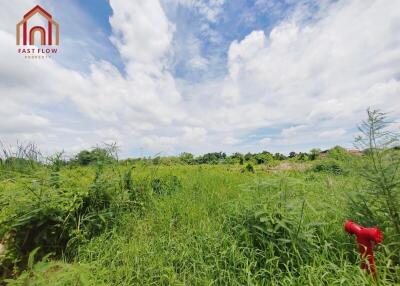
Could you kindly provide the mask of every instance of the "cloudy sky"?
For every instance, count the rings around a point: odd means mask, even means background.
[[[357,124],[365,117],[365,111],[369,106],[388,112],[396,121],[400,116],[400,1],[394,0],[158,0],[19,0],[11,1],[1,0],[0,21],[0,140],[6,144],[32,141],[48,153],[63,150],[71,153],[104,142],[118,141],[124,156],[153,155],[160,152],[165,155],[186,151],[198,154],[211,151],[242,152],[267,150],[272,152],[307,151],[314,147],[327,148],[338,144],[351,147]],[[51,60],[29,60],[18,54],[15,42],[15,25],[27,11],[39,3],[49,11],[61,26],[60,53]]]

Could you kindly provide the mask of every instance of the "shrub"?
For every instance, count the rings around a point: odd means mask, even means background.
[[[310,150],[309,159],[312,160],[316,160],[318,158],[320,153],[321,153],[321,150],[319,148],[315,148]]]
[[[334,148],[330,149],[327,156],[332,159],[340,161],[349,161],[352,155],[344,148],[340,146],[335,146]]]
[[[84,166],[89,165],[94,163],[101,164],[110,163],[114,162],[118,160],[118,156],[117,152],[118,148],[115,144],[110,144],[112,145],[107,145],[104,147],[97,147],[90,151],[86,150],[84,150],[80,152],[76,155],[75,160],[78,164]]]
[[[321,161],[314,165],[313,170],[315,172],[322,172],[329,173],[337,175],[346,174],[347,172],[340,163],[336,160],[329,159],[325,159]]]
[[[79,243],[99,234],[114,221],[115,215],[113,208],[114,197],[111,192],[115,189],[104,177],[103,179],[100,170],[88,190],[73,190],[67,191],[54,187],[49,189],[42,185],[37,183],[27,187],[28,193],[30,199],[13,210],[12,214],[0,218],[0,237],[8,237],[5,246],[7,250],[1,262],[0,272],[9,274],[12,268],[21,269],[25,268],[28,256],[35,248],[40,247],[36,252],[38,259],[49,253],[59,258],[66,253],[74,253]],[[53,180],[50,176],[50,186]]]
[[[285,271],[291,271],[295,272],[307,263],[312,262],[312,258],[319,250],[319,244],[320,238],[317,238],[316,223],[307,223],[304,218],[305,200],[300,200],[295,194],[288,191],[288,183],[285,179],[281,179],[277,187],[272,188],[267,197],[267,202],[259,206],[247,208],[234,218],[230,220],[228,227],[233,233],[233,236],[237,238],[240,246],[244,249],[247,255],[257,260],[257,267],[261,268],[268,267],[268,261],[275,261],[278,267]]]
[[[376,110],[367,110],[368,118],[358,127],[362,135],[356,138],[356,143],[360,149],[367,149],[361,165],[357,169],[361,176],[365,178],[366,184],[359,186],[359,189],[351,199],[351,206],[350,204],[351,215],[355,220],[362,221],[368,225],[376,224],[397,236],[396,241],[400,236],[400,155],[393,148],[399,141],[399,134],[394,132],[389,129],[389,124],[384,113]]]
[[[170,194],[182,188],[182,185],[178,177],[171,175],[155,178],[152,179],[150,184],[151,184],[152,191],[157,194]]]
[[[104,285],[101,281],[97,281],[95,275],[91,272],[89,268],[81,264],[70,264],[54,261],[50,261],[48,257],[44,257],[41,261],[35,261],[35,257],[39,249],[37,248],[30,253],[27,265],[27,269],[16,279],[6,279],[7,285],[13,286],[34,285],[58,285],[62,286],[75,285]]]
[[[248,163],[244,168],[243,170],[242,168],[242,172],[248,172],[253,173],[255,172],[254,168],[252,164]]]

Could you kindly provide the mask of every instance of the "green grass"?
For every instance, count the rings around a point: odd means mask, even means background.
[[[25,272],[15,271],[16,276],[8,285],[367,285],[375,283],[370,276],[360,269],[354,238],[350,238],[343,232],[343,223],[349,216],[346,196],[362,180],[350,174],[337,174],[333,172],[317,172],[312,169],[299,171],[293,170],[269,172],[262,168],[256,168],[256,173],[242,172],[240,165],[162,166],[136,166],[132,173],[133,184],[143,183],[149,189],[151,179],[177,177],[180,186],[163,193],[150,192],[130,207],[116,209],[112,222],[104,227],[101,232],[79,241],[72,253],[43,259],[31,255],[30,263],[24,266]],[[51,177],[49,168],[38,167],[28,175],[20,172],[0,174],[0,201],[3,205],[0,214],[0,221],[5,222],[17,209],[30,204],[36,195],[26,189],[33,185],[32,180],[37,180],[38,190],[44,197],[67,196],[90,189],[96,172],[95,167],[63,167],[59,173],[60,188],[66,192],[57,192],[47,184]],[[380,285],[399,285],[400,268],[393,263],[384,247],[380,245],[377,258]],[[102,176],[113,196],[119,196],[121,179],[131,166],[114,165],[105,167]]]

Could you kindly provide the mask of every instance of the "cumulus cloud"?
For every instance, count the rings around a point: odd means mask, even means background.
[[[167,152],[178,153],[186,150],[196,152],[223,150],[242,151],[268,144],[275,151],[288,151],[295,146],[302,148],[321,147],[351,141],[352,130],[363,117],[367,107],[379,108],[398,118],[400,114],[400,38],[396,36],[400,26],[400,2],[387,0],[373,1],[337,1],[321,8],[317,16],[310,19],[310,13],[302,8],[284,18],[267,35],[265,31],[253,31],[241,40],[232,41],[227,51],[226,76],[205,82],[195,83],[176,79],[172,68],[175,49],[173,43],[176,27],[168,18],[159,0],[136,1],[110,0],[113,13],[110,22],[112,29],[111,41],[115,44],[124,62],[124,72],[105,60],[93,60],[87,72],[70,69],[52,60],[35,62],[26,60],[16,53],[13,31],[6,27],[15,25],[12,17],[7,17],[3,9],[0,14],[9,23],[0,25],[0,41],[4,60],[0,63],[1,118],[8,118],[0,123],[0,139],[11,142],[22,137],[34,140],[47,149],[61,149],[76,150],[104,141],[118,141],[126,153],[142,148],[150,152]],[[181,1],[181,5],[194,5],[212,24],[221,14],[224,1]],[[197,69],[206,69],[210,63],[200,56],[192,56],[187,63]],[[31,1],[24,1],[15,13],[19,15]],[[262,131],[269,128],[279,130],[273,136]],[[199,55],[195,45],[193,55]]]
[[[336,135],[344,135],[344,130],[352,128],[365,116],[364,112],[368,106],[390,111],[398,118],[400,101],[398,91],[399,81],[400,39],[396,37],[393,29],[400,24],[399,4],[392,1],[338,1],[327,8],[318,19],[305,24],[290,18],[280,23],[267,35],[262,31],[254,31],[242,40],[233,42],[229,50],[229,62],[228,87],[233,93],[238,110],[244,105],[251,103],[254,107],[253,113],[263,114],[258,123],[277,126],[291,125],[293,127],[284,127],[281,133],[283,137],[291,137],[300,132],[304,136],[316,130],[325,138],[335,133],[331,131],[334,126]]]

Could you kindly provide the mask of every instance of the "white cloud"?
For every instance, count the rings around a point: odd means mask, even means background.
[[[239,140],[238,139],[231,136],[227,136],[229,137],[224,138],[222,142],[223,145],[235,145],[239,143],[241,141]]]
[[[61,149],[75,150],[104,141],[118,140],[126,152],[143,147],[150,152],[179,152],[189,149],[198,152],[241,149],[268,144],[277,151],[284,151],[295,146],[317,147],[321,144],[336,144],[338,140],[351,140],[351,131],[365,115],[365,109],[369,106],[387,111],[395,118],[400,117],[400,38],[395,36],[400,28],[400,2],[387,0],[365,1],[338,1],[321,10],[316,19],[307,22],[302,16],[309,16],[308,11],[300,9],[291,17],[287,17],[267,35],[262,31],[253,31],[242,40],[232,42],[228,50],[227,75],[222,79],[215,79],[205,83],[191,83],[177,80],[173,77],[171,58],[175,52],[172,41],[175,31],[174,25],[166,16],[158,0],[136,1],[111,0],[113,15],[110,21],[113,33],[112,39],[124,60],[125,73],[121,73],[115,66],[105,60],[94,60],[87,73],[66,68],[53,61],[29,61],[16,54],[13,31],[5,27],[16,23],[3,10],[0,15],[10,23],[0,25],[0,38],[3,59],[0,65],[0,117],[4,118],[0,124],[0,139],[11,142],[21,138],[28,138],[36,141],[48,150]],[[193,5],[202,11],[209,22],[217,21],[222,12],[223,1],[184,1],[181,5]],[[265,128],[279,129],[277,137],[258,139],[244,146],[245,139]],[[195,46],[193,54],[187,63],[197,69],[206,69],[210,63],[205,60]]]
[[[344,129],[340,128],[339,129],[331,130],[324,131],[322,132],[318,135],[320,138],[329,139],[339,139],[347,132]]]
[[[259,143],[263,145],[266,145],[272,142],[272,139],[267,137],[265,138],[261,138],[263,139],[259,140]]]
[[[282,129],[281,134],[284,137],[289,138],[293,137],[299,133],[300,132],[307,130],[309,128],[305,125],[297,125],[299,126],[295,126],[288,128],[286,128]]]
[[[337,131],[352,128],[365,116],[365,110],[368,106],[389,110],[398,117],[400,100],[398,99],[400,48],[400,39],[394,36],[394,27],[400,26],[400,4],[392,1],[340,1],[328,7],[320,19],[305,25],[290,18],[276,26],[267,37],[262,31],[253,31],[240,42],[233,42],[229,50],[229,74],[227,83],[237,106],[232,109],[239,111],[242,106],[251,102],[254,107],[253,114],[263,114],[258,122],[276,126],[289,125],[296,126],[282,129],[282,137],[292,137],[300,130],[304,136],[316,130],[330,132],[335,126]]]

